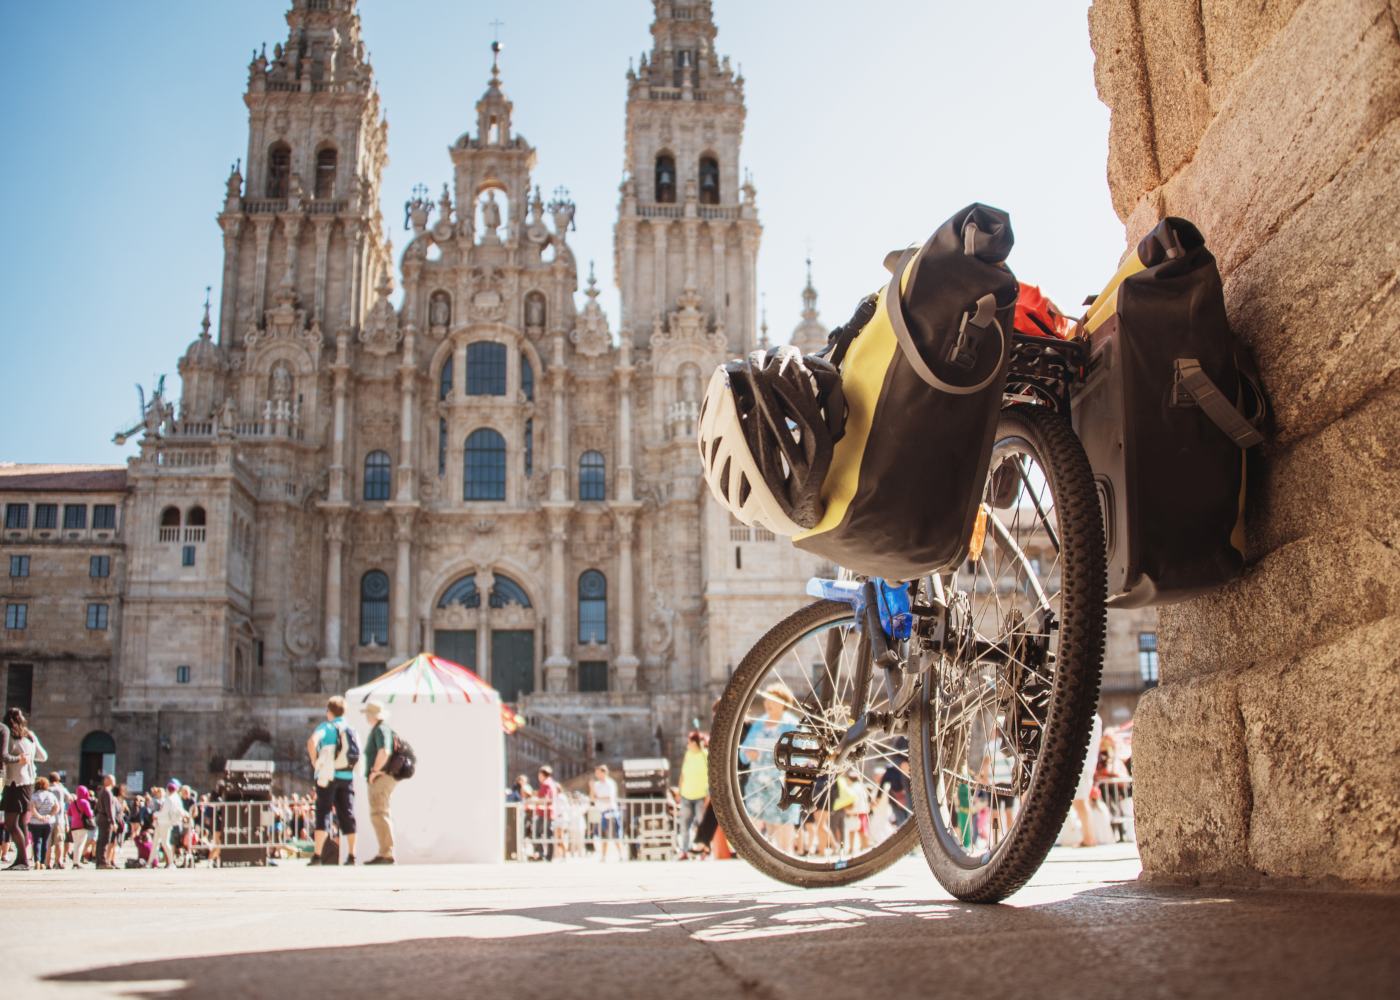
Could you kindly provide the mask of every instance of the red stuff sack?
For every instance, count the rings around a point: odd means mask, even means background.
[[[1069,336],[1070,325],[1067,319],[1054,304],[1037,286],[1021,283],[1015,308],[1014,325],[1015,332],[1035,336],[1047,336],[1066,340]]]

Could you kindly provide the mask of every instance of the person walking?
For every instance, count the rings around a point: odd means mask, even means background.
[[[534,793],[533,810],[534,825],[533,836],[535,845],[542,852],[534,858],[549,861],[554,860],[554,829],[555,805],[561,786],[552,778],[552,766],[545,764],[538,769],[538,786]]]
[[[90,837],[97,828],[90,790],[85,786],[80,785],[69,808],[69,823],[72,834],[72,863],[74,868],[81,867],[86,847]]]
[[[114,843],[114,828],[119,818],[119,807],[114,792],[115,780],[111,774],[100,774],[96,806],[94,810],[97,835],[95,858],[95,868],[100,869],[110,869],[114,867],[108,859],[113,851]]]
[[[152,867],[158,867],[164,853],[167,868],[174,867],[176,860],[172,837],[174,830],[183,828],[192,821],[180,795],[177,781],[170,781],[164,790],[158,787],[152,790],[153,811],[151,816],[153,833]]]
[[[370,815],[377,842],[377,854],[367,864],[394,864],[394,831],[390,809],[390,799],[398,783],[394,777],[387,773],[386,768],[393,755],[394,735],[387,721],[387,712],[380,703],[371,701],[365,704],[363,712],[371,727],[364,755],[366,763],[365,768],[369,787]]]
[[[607,764],[599,764],[590,783],[590,794],[594,805],[598,812],[599,855],[601,861],[607,861],[610,846],[621,861],[624,855],[620,841],[621,833],[621,815],[617,781],[610,776]]]
[[[35,783],[28,828],[33,844],[34,868],[42,870],[49,867],[49,854],[55,823],[61,810],[58,797],[51,791],[48,778],[43,776],[37,776]]]
[[[28,841],[28,826],[37,771],[36,763],[48,760],[47,753],[38,739],[30,730],[22,710],[12,706],[6,713],[3,728],[6,735],[5,745],[0,750],[4,765],[4,789],[0,796],[0,809],[3,809],[5,827],[16,848],[16,860],[5,870],[29,870]]]
[[[691,731],[688,737],[687,748],[681,767],[679,820],[680,828],[680,858],[687,859],[692,849],[693,830],[703,814],[705,801],[708,796],[708,753],[705,736],[698,731]]]
[[[310,865],[322,865],[322,854],[327,836],[327,820],[333,808],[339,829],[345,840],[345,864],[355,864],[356,823],[353,811],[353,769],[357,760],[355,739],[344,719],[346,704],[342,696],[333,696],[327,701],[326,720],[318,725],[306,743],[315,778],[316,790],[314,847]]]
[[[64,785],[61,772],[55,771],[48,775],[49,788],[59,803],[59,810],[53,825],[53,836],[50,849],[52,857],[48,863],[50,867],[58,869],[64,868],[69,836],[69,808],[73,798],[72,794]]]

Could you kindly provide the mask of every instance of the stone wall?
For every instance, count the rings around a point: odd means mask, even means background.
[[[1247,508],[1249,569],[1241,580],[1215,595],[1161,610],[1161,686],[1142,698],[1136,725],[1138,835],[1148,876],[1224,881],[1271,876],[1386,884],[1400,880],[1400,782],[1395,771],[1395,719],[1400,713],[1400,381],[1397,215],[1400,211],[1400,5],[1384,0],[1095,0],[1089,16],[1099,93],[1112,111],[1108,173],[1114,204],[1133,243],[1164,215],[1185,216],[1199,225],[1220,262],[1232,324],[1256,354],[1277,416],[1275,432],[1258,457]]]

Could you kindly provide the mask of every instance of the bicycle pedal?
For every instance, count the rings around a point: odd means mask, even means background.
[[[783,775],[783,784],[779,807],[784,809],[791,805],[811,806],[817,782],[827,763],[827,750],[821,735],[814,730],[800,727],[781,734],[774,746],[774,762]]]

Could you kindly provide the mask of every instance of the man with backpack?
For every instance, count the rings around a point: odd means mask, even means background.
[[[316,783],[314,850],[310,865],[320,865],[327,836],[327,818],[334,807],[339,828],[345,839],[346,864],[355,864],[355,820],[353,812],[353,771],[361,756],[357,736],[343,719],[346,707],[344,698],[337,695],[328,699],[325,721],[318,725],[306,743]]]
[[[394,833],[390,810],[390,799],[398,783],[397,775],[391,774],[389,769],[396,750],[396,738],[386,720],[387,713],[378,702],[371,701],[365,704],[363,711],[366,719],[372,725],[364,754],[370,801],[370,814],[378,845],[377,855],[366,864],[394,864]]]

